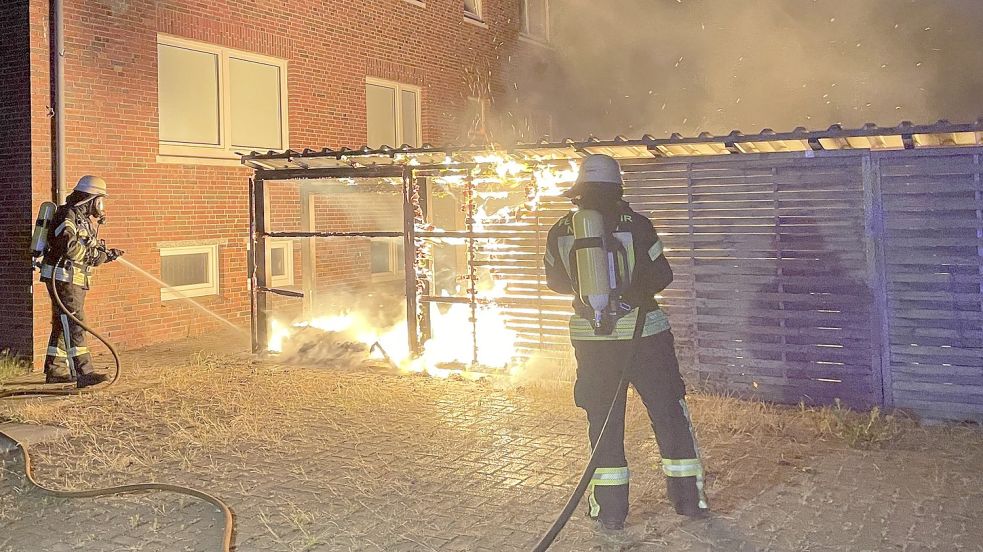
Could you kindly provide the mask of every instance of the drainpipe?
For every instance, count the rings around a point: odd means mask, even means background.
[[[54,58],[55,88],[55,157],[53,181],[53,194],[57,204],[64,204],[67,195],[66,180],[66,151],[65,128],[65,101],[64,58],[65,54],[63,0],[54,0],[54,19],[56,42],[56,50]]]

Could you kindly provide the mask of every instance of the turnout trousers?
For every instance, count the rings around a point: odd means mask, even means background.
[[[57,286],[59,296],[64,305],[80,320],[84,322],[84,306],[86,294],[84,287],[66,282],[57,280],[46,282],[52,305],[52,328],[45,360],[44,371],[47,376],[64,377],[68,375],[86,374],[94,372],[83,329],[72,321],[60,308],[53,295],[52,286]],[[70,373],[73,367],[75,374]]]
[[[621,369],[628,369],[627,378],[642,400],[652,424],[662,459],[662,469],[667,479],[668,497],[679,514],[693,515],[709,508],[703,489],[703,469],[685,400],[685,385],[680,375],[671,330],[666,330],[654,335],[640,338],[632,365],[626,366],[632,353],[632,342],[628,340],[573,340],[577,363],[577,376],[574,391],[576,405],[586,410],[591,447],[598,449],[598,466],[588,489],[589,514],[591,518],[614,522],[624,522],[628,513],[629,475],[624,446],[625,416],[627,392],[618,396],[603,443],[597,440],[614,396],[618,390]]]

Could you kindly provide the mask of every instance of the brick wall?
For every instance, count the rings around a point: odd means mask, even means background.
[[[200,298],[200,302],[237,323],[247,325],[249,301],[246,276],[247,192],[249,171],[238,167],[165,163],[158,157],[156,36],[158,32],[287,59],[290,148],[355,146],[365,142],[365,76],[372,76],[418,85],[422,88],[422,129],[424,142],[442,143],[458,137],[466,98],[477,90],[500,96],[508,85],[499,66],[528,46],[518,42],[518,0],[485,0],[485,29],[464,21],[460,1],[428,0],[424,8],[403,0],[287,2],[280,0],[223,1],[219,0],[75,0],[66,3],[66,87],[69,185],[84,173],[103,175],[110,183],[109,220],[101,235],[113,246],[127,250],[127,258],[154,274],[160,271],[160,244],[196,240],[220,240],[221,273],[220,295]],[[92,323],[125,348],[198,334],[214,326],[214,321],[178,301],[161,302],[158,287],[118,264],[102,267],[97,274],[87,311]],[[50,129],[43,113],[48,85],[47,0],[31,0],[32,114],[34,206],[50,197]],[[35,285],[35,344],[41,346],[47,336],[48,299]]]
[[[7,349],[17,354],[30,355],[32,330],[31,307],[31,274],[29,248],[33,223],[31,200],[31,97],[29,5],[28,0],[6,0],[0,4],[0,106],[0,185],[4,195],[0,205],[0,279],[0,326],[3,330],[0,339],[0,350]]]

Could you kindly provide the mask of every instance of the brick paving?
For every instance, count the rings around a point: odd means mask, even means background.
[[[257,422],[279,429],[271,442],[246,438],[215,444],[187,428],[142,430],[140,412],[122,412],[112,398],[71,399],[66,408],[103,414],[92,435],[39,445],[33,450],[38,478],[50,484],[89,487],[151,479],[200,487],[227,500],[237,515],[236,549],[243,552],[274,550],[492,551],[529,550],[561,507],[585,459],[583,414],[572,405],[569,390],[521,390],[496,385],[359,371],[317,370],[319,398]],[[709,490],[716,515],[708,521],[684,521],[671,513],[657,468],[657,451],[637,399],[630,404],[628,443],[633,474],[630,528],[621,537],[598,534],[579,510],[553,549],[559,551],[733,550],[983,550],[983,442],[975,432],[962,439],[939,439],[947,448],[925,451],[913,446],[865,452],[793,432],[768,435],[730,431],[701,423],[702,399],[694,397],[694,413],[710,469]],[[39,497],[23,485],[18,457],[7,456],[0,471],[0,551],[216,550],[222,521],[214,509],[195,500],[163,493],[90,500],[60,500]],[[141,365],[136,375],[169,369],[169,358],[186,358],[191,349],[210,346],[207,340],[131,354]],[[100,458],[87,473],[74,473],[82,450],[97,450]],[[137,380],[119,390],[136,401],[155,400]],[[245,389],[239,397],[249,401],[291,400]],[[177,435],[187,444],[172,450],[161,444]],[[307,376],[310,369],[289,369],[277,377]],[[205,413],[216,405],[188,401],[185,405]],[[242,356],[230,355],[214,362],[242,363]],[[121,446],[120,433],[135,444],[131,450]],[[16,417],[21,407],[14,406],[5,415]]]

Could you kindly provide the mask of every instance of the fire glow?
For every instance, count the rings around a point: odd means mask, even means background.
[[[456,296],[470,301],[432,304],[429,309],[431,336],[423,344],[421,354],[414,356],[409,346],[408,326],[405,319],[383,328],[371,322],[365,314],[356,311],[335,313],[292,324],[273,321],[268,349],[272,353],[283,353],[302,330],[312,328],[332,335],[343,342],[360,344],[372,359],[386,361],[403,372],[421,373],[440,378],[453,376],[478,377],[483,373],[517,375],[521,370],[521,360],[517,351],[517,333],[508,327],[508,316],[496,302],[509,294],[507,282],[495,278],[492,270],[488,278],[476,279],[472,289],[468,274],[460,276],[465,281],[457,285]],[[573,160],[563,167],[539,161],[524,162],[495,154],[476,156],[471,171],[453,170],[433,178],[433,186],[458,196],[472,197],[472,233],[481,234],[488,225],[522,225],[522,216],[536,211],[543,197],[560,195],[576,179],[578,168]],[[474,250],[493,261],[496,252],[510,249],[507,240],[480,238],[473,241]],[[418,239],[416,245],[418,256],[417,277],[429,277],[430,241]],[[489,205],[489,201],[506,199],[517,192],[525,196],[517,204],[494,208]],[[415,226],[416,231],[443,232],[418,216]],[[467,246],[471,238],[438,238],[441,242]],[[461,210],[467,212],[468,205],[462,205]]]

